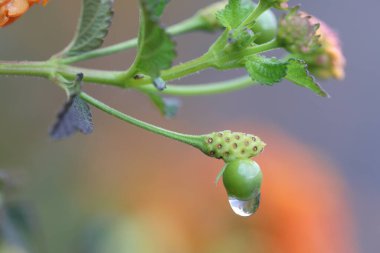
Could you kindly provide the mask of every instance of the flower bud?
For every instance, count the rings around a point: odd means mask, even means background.
[[[342,51],[339,39],[336,33],[325,23],[316,18],[311,16],[307,13],[298,11],[298,7],[294,8],[280,20],[279,25],[278,40],[286,50],[290,52],[294,55],[305,60],[308,65],[309,70],[318,77],[324,79],[331,78],[342,79],[344,78],[345,58]]]
[[[282,46],[288,51],[292,53],[299,54],[306,54],[314,51],[319,48],[319,37],[316,33],[319,27],[319,24],[315,24],[311,22],[311,17],[306,15],[303,13],[298,11],[299,7],[294,7],[296,8],[291,9],[288,14],[284,15],[281,19],[279,23],[278,39]]]
[[[277,22],[276,17],[271,10],[266,10],[256,21],[251,30],[256,34],[255,43],[260,44],[267,42],[275,38],[277,31]],[[224,28],[220,22],[217,17],[217,13],[225,8],[228,3],[228,0],[223,0],[210,5],[198,11],[194,16],[200,19],[202,23],[201,29],[209,31],[213,31]],[[253,10],[258,5],[250,0],[242,0],[242,4],[247,8],[251,8]]]
[[[309,66],[310,71],[318,77],[325,79],[330,78],[343,79],[345,75],[344,69],[345,67],[346,61],[342,51],[341,44],[338,36],[327,24],[320,20],[312,16],[309,21],[314,24],[320,23],[320,28],[316,31],[319,38],[320,47],[313,53],[304,57],[306,62]]]

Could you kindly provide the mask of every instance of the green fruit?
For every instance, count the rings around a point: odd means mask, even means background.
[[[255,196],[259,196],[262,180],[262,173],[258,164],[254,161],[247,159],[243,160],[237,160],[229,162],[226,166],[223,175],[223,183],[227,192],[230,197],[234,197],[240,200],[248,200]]]
[[[255,34],[257,33],[258,35],[257,39],[255,39],[255,43],[260,44],[262,44],[268,42],[272,40],[276,37],[277,33],[277,21],[275,16],[272,11],[268,10],[263,13],[257,20],[255,24],[253,25],[252,29]]]
[[[204,142],[206,146],[205,150],[203,150],[204,153],[210,156],[218,159],[222,159],[226,162],[242,159],[247,159],[256,156],[262,152],[266,144],[257,136],[249,134],[237,132],[232,132],[228,130],[224,130],[226,131],[214,132],[204,136]]]

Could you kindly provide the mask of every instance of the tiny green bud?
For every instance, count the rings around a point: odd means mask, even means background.
[[[301,54],[305,54],[310,53],[316,51],[320,47],[319,40],[319,36],[317,35],[317,31],[319,27],[319,24],[315,24],[310,21],[311,17],[306,15],[303,13],[298,11],[299,7],[294,7],[296,8],[291,9],[288,14],[284,15],[281,19],[279,23],[278,39],[282,46],[288,51],[292,53]]]
[[[207,147],[204,153],[209,156],[219,159],[222,159],[227,162],[238,159],[248,159],[256,156],[261,153],[266,145],[260,138],[254,135],[237,132],[232,132],[227,130],[225,131],[215,132],[204,136],[204,141]]]
[[[255,44],[261,44],[267,42],[275,38],[277,31],[277,21],[276,17],[272,11],[268,9],[263,13],[259,17],[256,21],[254,25],[252,26],[252,30],[255,36]],[[212,4],[198,11],[195,16],[196,16],[201,20],[203,24],[202,29],[208,31],[213,31],[218,30],[223,28],[223,26],[220,22],[217,17],[217,13],[225,8],[228,3],[227,0],[223,0]],[[243,0],[242,5],[253,10],[257,6],[258,5],[250,0]]]

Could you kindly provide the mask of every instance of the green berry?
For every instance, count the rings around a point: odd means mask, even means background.
[[[227,164],[224,170],[223,177],[223,183],[227,192],[229,197],[233,197],[239,200],[246,200],[250,199],[255,196],[259,196],[261,187],[262,179],[262,173],[259,166],[256,162],[249,159],[245,159],[243,160],[235,160],[228,163]]]
[[[258,36],[255,40],[255,43],[260,44],[262,44],[270,41],[275,38],[275,37],[277,33],[277,20],[274,14],[271,10],[267,10],[257,19],[255,24],[253,25],[252,29],[255,34],[258,34]]]
[[[218,159],[222,159],[227,162],[239,159],[248,159],[256,156],[262,152],[266,144],[258,137],[254,135],[237,132],[232,132],[227,130],[225,131],[215,132],[204,136],[204,141],[206,145],[206,150],[205,148],[204,153],[210,156]]]

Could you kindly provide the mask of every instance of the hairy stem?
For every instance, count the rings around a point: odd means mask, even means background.
[[[109,106],[98,100],[83,92],[81,92],[80,97],[88,103],[101,110],[113,116],[138,127],[144,129],[153,133],[161,135],[184,143],[192,146],[201,150],[201,151],[206,150],[206,146],[203,140],[203,136],[199,135],[189,135],[176,132],[164,129],[137,119],[121,112]]]
[[[245,27],[249,27],[254,24],[258,17],[271,7],[269,4],[264,3],[261,1],[260,0],[258,4],[256,7],[246,18],[238,27],[236,30],[240,30],[244,28]]]
[[[172,84],[167,86],[165,90],[159,92],[166,95],[181,96],[194,96],[211,95],[225,93],[239,90],[253,86],[258,85],[258,83],[255,83],[250,77],[246,76],[221,82],[217,82],[205,84],[192,84],[176,85]],[[146,85],[138,87],[139,90],[153,92],[157,92],[156,88],[150,85]]]
[[[106,56],[121,52],[126,50],[137,46],[138,41],[137,37],[129,40],[119,43],[106,47],[98,49],[88,52],[75,56],[64,58],[59,61],[63,64],[72,64],[78,62],[92,59]],[[166,30],[169,34],[174,36],[179,35],[190,32],[204,29],[205,23],[202,19],[197,16],[192,17],[182,21],[174,25],[168,27]]]
[[[121,71],[107,71],[90,69],[64,65],[54,59],[44,62],[0,62],[0,75],[20,75],[41,77],[50,79],[54,79],[58,74],[69,80],[74,80],[78,73],[83,73],[84,77],[83,82],[95,83],[127,88],[130,87],[138,87],[153,82],[148,78],[144,78],[140,80],[136,80],[132,78],[127,80],[125,78],[125,72]],[[242,56],[247,56],[267,51],[275,48],[279,46],[277,40],[273,40],[269,42],[251,48],[247,48],[240,52],[226,54],[222,52],[214,52],[210,51],[200,57],[178,65],[162,72],[162,78],[166,81],[174,80],[206,69],[212,67],[223,69],[223,65],[230,66],[236,66],[234,64],[239,62]],[[194,92],[195,95],[200,92],[199,87]],[[211,87],[207,87],[202,91],[206,91]],[[187,94],[191,94],[189,89]],[[231,88],[232,84],[228,87]]]

